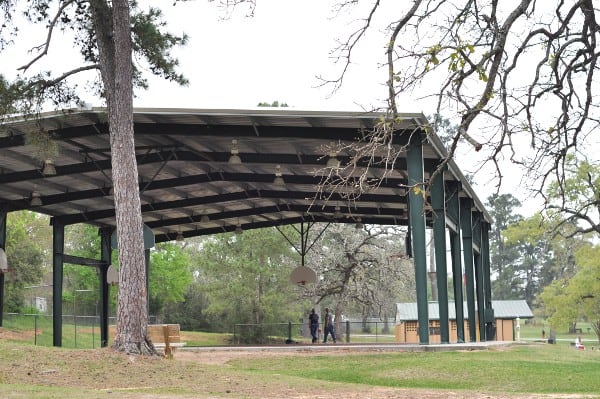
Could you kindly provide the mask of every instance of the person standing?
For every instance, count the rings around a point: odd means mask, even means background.
[[[327,341],[328,334],[331,334],[332,340],[333,338],[333,343],[336,343],[336,338],[334,326],[333,322],[333,318],[329,311],[329,308],[325,308],[324,323],[324,338],[323,343],[326,343]]]
[[[583,344],[580,336],[578,336],[575,341],[575,348],[584,350],[585,348]]]
[[[317,342],[318,340],[318,334],[319,320],[319,316],[316,312],[315,314],[315,309],[312,309],[310,314],[309,317],[309,326],[313,344]]]

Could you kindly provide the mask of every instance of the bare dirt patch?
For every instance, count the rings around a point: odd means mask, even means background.
[[[36,331],[32,330],[28,330],[17,332],[6,330],[1,327],[0,328],[0,340],[29,340],[33,338]]]

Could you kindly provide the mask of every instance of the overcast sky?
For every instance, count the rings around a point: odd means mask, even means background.
[[[162,5],[169,31],[176,34],[187,33],[190,40],[185,47],[177,49],[175,53],[180,62],[180,70],[191,81],[188,87],[180,87],[157,78],[150,78],[150,90],[136,92],[135,107],[175,108],[247,109],[256,107],[259,102],[284,102],[297,110],[346,111],[368,110],[384,106],[386,71],[380,67],[385,62],[383,25],[393,20],[373,21],[374,26],[353,53],[353,61],[340,89],[334,93],[332,84],[323,86],[318,76],[333,79],[339,78],[343,62],[337,63],[332,52],[336,47],[338,40],[347,40],[349,34],[355,31],[368,13],[369,2],[359,2],[358,8],[336,12],[334,6],[340,0],[257,0],[253,17],[247,17],[247,8],[239,7],[230,15],[215,2],[200,0],[178,3],[174,7],[172,1],[144,1],[140,4]],[[0,73],[13,78],[17,67],[26,63],[33,56],[24,51],[43,41],[46,32],[26,29],[18,37],[18,44],[11,52],[5,53],[0,64]],[[49,66],[57,73],[79,65],[79,60],[72,53],[72,41],[58,38],[40,67]],[[434,104],[415,100],[420,93],[408,93],[399,100],[400,112],[423,112],[426,116],[433,113]],[[495,190],[493,174],[488,171],[477,175],[475,189],[483,203]],[[464,173],[472,173],[483,155],[469,151],[467,156],[457,157],[457,163]],[[402,2],[386,1],[381,3],[385,9],[381,16],[386,18],[401,13]],[[524,201],[514,188],[520,181],[508,172],[502,192],[512,192]],[[103,105],[98,98],[89,97],[85,100],[93,106]]]
[[[359,11],[353,16],[346,13],[334,14],[333,8],[334,0],[258,0],[253,17],[247,17],[245,7],[239,7],[227,20],[222,18],[226,13],[215,4],[199,1],[178,4],[164,10],[169,25],[174,33],[186,32],[190,37],[188,45],[177,52],[183,72],[190,80],[190,87],[176,88],[165,82],[154,81],[151,90],[141,94],[135,101],[136,106],[168,106],[202,108],[253,108],[260,102],[285,101],[290,107],[306,110],[354,110],[369,109],[382,104],[381,99],[385,97],[385,71],[377,66],[384,61],[384,39],[374,31],[357,51],[356,58],[342,87],[337,93],[332,93],[333,86],[320,87],[319,75],[332,79],[339,76],[342,64],[336,64],[331,52],[336,46],[336,39],[343,38],[356,26]],[[418,107],[411,107],[410,112],[419,111]]]

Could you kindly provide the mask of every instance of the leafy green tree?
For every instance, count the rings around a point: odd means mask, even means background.
[[[288,107],[288,104],[284,102],[282,103],[276,100],[271,103],[265,102],[259,102],[257,106],[260,107]]]
[[[84,258],[93,259],[100,259],[100,240],[97,227],[85,224],[76,224],[65,227],[65,251],[72,255]],[[86,266],[66,264],[64,268],[64,276],[65,293],[70,290],[79,289],[89,289],[98,292],[99,286],[99,280],[96,268]]]
[[[190,257],[186,251],[179,245],[172,243],[162,243],[157,245],[155,249],[151,251],[150,258],[149,293],[150,291],[150,313],[165,317],[165,307],[181,302],[185,300],[187,290],[193,279],[192,273],[190,269]]]
[[[531,217],[512,224],[502,233],[507,245],[515,246],[519,254],[519,258],[506,267],[504,275],[509,281],[511,299],[525,298],[529,305],[532,306],[536,296],[540,291],[540,287],[539,282],[542,265],[547,264],[552,255],[551,252],[552,247],[547,225],[545,225],[540,214],[537,214]]]
[[[68,308],[72,314],[85,315],[95,314],[97,311],[97,304],[99,300],[99,285],[98,268],[80,265],[64,264],[63,293],[63,309]],[[65,250],[67,254],[89,259],[100,259],[100,240],[97,227],[85,224],[77,224],[65,227]],[[117,297],[114,291],[111,296],[110,306],[114,308],[115,301]],[[78,294],[77,291],[90,291],[85,294]],[[76,302],[77,309],[74,308]]]
[[[583,318],[589,321],[600,342],[600,246],[588,244],[576,251],[575,256],[578,268],[577,273],[571,278],[563,278],[555,281],[547,287],[540,296],[548,316],[548,322],[556,328],[566,329],[574,325],[579,319]]]
[[[515,299],[515,293],[520,282],[515,276],[514,270],[514,265],[520,255],[518,248],[514,245],[508,243],[503,236],[503,232],[512,224],[522,220],[522,216],[516,213],[516,209],[521,206],[520,201],[511,194],[505,194],[499,195],[495,194],[487,198],[487,205],[493,220],[492,227],[489,235],[490,243],[491,264],[493,297],[499,299]]]
[[[574,254],[581,248],[589,244],[585,236],[574,236],[573,233],[578,227],[572,223],[565,223],[561,220],[557,221],[555,217],[560,215],[556,214],[546,218],[545,223],[550,246],[550,251],[547,262],[541,265],[540,276],[540,287],[543,288],[556,280],[563,279],[570,279],[576,273],[577,269],[576,259]]]
[[[165,323],[180,323],[181,329],[191,331],[217,331],[206,313],[209,303],[208,297],[205,291],[205,287],[204,283],[193,281],[187,288],[183,301],[179,302],[172,302],[165,305],[165,309],[163,317]]]
[[[42,223],[47,224],[47,219],[27,211],[20,211],[9,214],[7,220],[7,231],[11,232],[7,236],[6,249],[7,260],[10,270],[5,276],[5,304],[7,312],[21,312],[27,304],[25,298],[25,286],[40,284],[44,272],[43,257],[43,251],[39,244],[42,239]]]
[[[171,243],[159,243],[150,253],[149,293],[150,297],[150,314],[164,317],[165,307],[183,301],[186,292],[193,279],[189,266],[190,261],[188,253],[181,246]],[[73,297],[75,290],[90,290],[96,295],[80,295],[77,300],[78,311],[82,312],[86,309],[94,309],[98,300],[99,286],[98,270],[92,267],[66,264],[63,296],[65,303],[73,303]],[[86,224],[76,224],[66,229],[66,240],[65,247],[69,254],[91,259],[100,259],[100,238],[97,227]],[[111,290],[111,307],[115,306],[118,290]],[[112,265],[119,266],[118,258],[114,257]]]
[[[290,275],[297,262],[297,258],[283,236],[274,227],[245,231],[241,234],[222,234],[205,239],[202,243],[199,256],[193,260],[198,278],[203,284],[209,303],[206,313],[211,320],[215,329],[222,331],[231,331],[234,324],[247,323],[259,325],[298,320],[299,316],[306,312],[307,305],[300,300],[300,295],[290,281]],[[264,332],[259,329],[246,338],[261,343],[266,337]]]
[[[565,175],[563,180],[552,182],[547,191],[547,207],[550,211],[564,215],[562,222],[557,224],[558,228],[565,224],[570,224],[569,236],[593,233],[600,237],[600,165],[587,159],[581,160],[573,155],[566,159],[563,169]]]
[[[540,280],[540,288],[549,287],[544,290],[544,301],[555,304],[559,301],[566,299],[563,290],[564,281],[569,281],[573,288],[578,286],[577,280],[582,278],[581,273],[591,273],[590,266],[585,267],[585,272],[581,268],[584,257],[575,255],[581,251],[588,252],[589,240],[597,236],[600,231],[598,206],[600,202],[600,167],[595,164],[584,159],[583,161],[574,156],[567,156],[563,166],[564,180],[550,183],[546,195],[545,227],[547,231],[546,236],[550,244],[550,251],[548,255],[548,261],[543,264],[539,274]],[[573,316],[566,317],[567,310],[560,310],[555,318],[563,321]],[[560,296],[554,302],[549,300],[552,293]],[[554,310],[546,308],[546,312]],[[589,304],[594,301],[585,301]]]

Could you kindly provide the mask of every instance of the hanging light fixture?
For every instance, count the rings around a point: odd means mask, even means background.
[[[47,159],[44,161],[44,165],[42,170],[42,174],[45,176],[54,176],[57,174],[54,162],[52,159]]]
[[[326,164],[327,167],[329,168],[336,169],[340,168],[340,161],[337,157],[337,153],[334,151],[333,151],[329,153],[329,158]]]
[[[8,269],[7,257],[4,249],[2,248],[0,248],[0,273],[3,273],[7,271]]]
[[[113,285],[118,285],[119,281],[119,273],[118,269],[114,267],[114,265],[110,264],[106,272],[106,279],[108,284]]]
[[[41,196],[39,192],[40,191],[34,190],[31,194],[30,205],[33,206],[41,206],[42,204]]]
[[[341,210],[339,205],[336,205],[334,209],[334,213],[333,217],[337,219],[342,217],[342,215]]]
[[[363,222],[362,224],[362,220],[359,216],[356,220],[355,227],[355,229],[362,229],[364,226]]]
[[[237,140],[233,138],[232,142],[231,153],[230,159],[229,157],[228,163],[233,164],[241,164],[242,162],[240,157],[239,156],[239,150],[237,144]]]
[[[285,185],[285,182],[282,176],[281,169],[280,165],[276,165],[275,172],[275,177],[273,183],[274,185],[278,185],[280,186]]]
[[[241,224],[239,220],[239,217],[237,223],[235,230],[234,229],[235,234],[242,234],[243,230]]]

